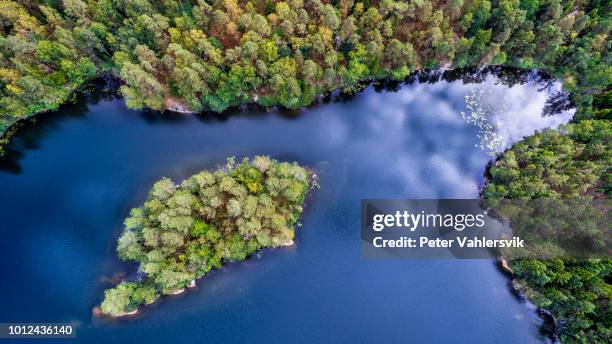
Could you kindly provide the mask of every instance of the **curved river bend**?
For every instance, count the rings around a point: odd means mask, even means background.
[[[360,259],[359,208],[361,198],[476,198],[482,185],[485,165],[491,158],[484,146],[494,151],[534,131],[570,120],[570,111],[544,118],[540,114],[548,96],[558,85],[542,92],[542,85],[531,82],[511,87],[501,85],[496,77],[488,76],[482,84],[464,84],[460,81],[429,83],[412,82],[396,91],[377,91],[371,86],[350,101],[335,101],[291,114],[243,110],[226,118],[160,114],[127,110],[122,100],[83,100],[20,130],[9,147],[9,156],[1,162],[0,179],[0,276],[0,322],[76,322],[78,342],[139,341],[149,343],[189,342],[336,343],[382,342],[457,343],[539,343],[549,340],[539,332],[540,321],[533,308],[518,299],[510,292],[507,279],[490,260],[372,261]],[[200,280],[197,287],[182,295],[162,299],[131,320],[109,321],[93,318],[91,312],[117,271],[134,272],[135,266],[119,262],[114,252],[122,221],[131,207],[141,205],[152,183],[165,175],[179,181],[197,171],[223,164],[227,156],[251,156],[264,153],[280,160],[294,160],[317,171],[322,188],[309,197],[294,247],[264,251],[242,263],[235,263]],[[495,128],[492,133],[477,115],[484,112]]]

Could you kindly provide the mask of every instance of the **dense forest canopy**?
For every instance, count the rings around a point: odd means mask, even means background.
[[[575,205],[578,200],[582,205],[562,215],[578,218],[600,209],[588,209],[589,205],[597,207],[595,200],[609,199],[612,192],[612,184],[610,139],[612,135],[612,123],[604,120],[584,120],[563,126],[559,131],[549,129],[531,136],[516,144],[502,155],[489,170],[490,180],[482,192],[486,199],[525,199],[544,198],[565,200]],[[610,301],[612,294],[612,259],[592,259],[588,260],[566,259],[539,260],[533,259],[518,259],[509,262],[517,278],[513,284],[539,306],[551,311],[556,317],[562,341],[568,343],[608,343],[612,335],[612,305]],[[574,227],[571,234],[576,235],[579,229]],[[608,223],[606,236],[610,236]],[[588,235],[594,236],[601,233],[595,232]]]
[[[0,133],[14,123],[35,113],[56,109],[87,81],[104,74],[119,77],[123,83],[120,91],[129,107],[188,111],[221,110],[244,103],[297,108],[313,103],[320,95],[337,88],[354,92],[362,81],[385,78],[400,80],[419,69],[495,65],[543,69],[563,82],[577,108],[574,124],[563,132],[547,131],[535,135],[506,152],[491,170],[491,181],[482,194],[486,197],[610,197],[610,122],[612,65],[610,48],[611,2],[603,0],[452,0],[448,1],[340,0],[285,1],[203,0],[78,0],[14,1],[0,0]],[[564,342],[605,342],[611,336],[610,261],[517,260],[512,263],[520,284],[538,304],[549,309],[559,318]],[[115,292],[117,302],[109,312],[128,309],[167,289],[158,283],[144,291],[141,284],[121,284]]]
[[[490,180],[483,190],[483,197],[491,200],[500,199],[555,199],[567,201],[575,207],[549,222],[557,223],[557,230],[561,231],[565,223],[563,217],[579,218],[602,211],[609,212],[609,205],[601,210],[601,200],[609,200],[612,193],[612,176],[610,169],[612,158],[610,143],[612,128],[610,121],[596,120],[583,120],[577,123],[565,125],[558,131],[549,129],[531,136],[516,144],[502,155],[489,170]],[[557,320],[559,333],[564,343],[608,343],[612,335],[612,259],[594,259],[584,260],[569,258],[540,260],[534,259],[517,259],[509,262],[517,278],[513,284],[538,306],[550,310]],[[577,227],[567,228],[573,232],[559,235],[587,235],[590,239],[603,236],[610,240],[609,222],[603,229],[603,233],[593,228],[578,228],[590,221],[584,220]],[[532,220],[523,218],[522,223]],[[547,221],[540,219],[540,223]]]
[[[129,107],[201,111],[208,109],[220,112],[230,106],[248,102],[297,108],[310,104],[322,93],[339,87],[349,90],[359,81],[380,78],[402,79],[413,71],[424,68],[478,66],[491,64],[544,69],[562,79],[580,106],[580,116],[601,118],[610,115],[606,108],[612,71],[610,64],[610,3],[606,1],[513,0],[392,1],[317,0],[259,1],[222,0],[218,1],[81,0],[13,1],[1,0],[0,5],[0,114],[2,129],[21,117],[57,107],[68,99],[72,91],[94,76],[109,73],[120,77],[125,84],[120,90]]]
[[[233,158],[228,159],[227,167],[213,172],[203,171],[190,177],[177,186],[170,179],[164,178],[154,184],[144,205],[131,210],[130,215],[124,222],[125,228],[118,241],[117,252],[121,259],[138,261],[144,277],[135,281],[125,281],[105,292],[105,298],[101,305],[101,312],[111,315],[119,315],[135,311],[139,305],[150,303],[161,295],[171,294],[188,286],[194,280],[226,262],[243,260],[258,249],[292,244],[294,236],[294,228],[302,211],[302,205],[310,183],[309,172],[295,163],[281,163],[264,156],[256,156],[251,163],[247,158],[236,167]]]

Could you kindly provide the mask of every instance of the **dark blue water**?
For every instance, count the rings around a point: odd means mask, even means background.
[[[500,273],[492,260],[370,261],[359,258],[359,207],[361,198],[477,198],[485,165],[491,157],[479,148],[478,127],[463,120],[459,112],[466,110],[465,96],[485,90],[481,102],[497,123],[506,143],[540,128],[568,120],[570,113],[543,119],[539,114],[546,97],[533,83],[511,87],[496,84],[492,76],[484,84],[464,85],[460,82],[404,85],[397,93],[368,89],[350,101],[325,104],[293,114],[245,110],[222,119],[211,116],[165,115],[127,110],[121,100],[80,101],[21,129],[13,140],[0,174],[0,322],[76,322],[78,342],[121,342],[166,343],[177,342],[230,343],[242,342],[311,343],[315,342],[352,343],[386,342],[537,343],[547,340],[539,332],[540,321],[532,307],[520,301],[509,290],[507,277]],[[179,181],[200,170],[224,164],[226,156],[250,156],[264,153],[281,160],[294,160],[317,171],[322,188],[309,197],[294,247],[268,250],[242,263],[235,263],[200,280],[197,287],[181,295],[165,298],[144,309],[136,319],[108,321],[93,317],[90,310],[100,302],[112,276],[121,271],[132,273],[136,267],[119,262],[114,252],[122,221],[130,208],[142,204],[152,183],[165,175]]]

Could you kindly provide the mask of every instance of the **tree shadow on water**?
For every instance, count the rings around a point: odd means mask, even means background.
[[[35,151],[41,149],[41,142],[53,132],[58,130],[63,122],[69,119],[76,120],[81,120],[86,118],[91,105],[95,105],[103,101],[109,101],[118,99],[116,92],[118,85],[116,80],[111,78],[102,78],[86,84],[81,91],[75,93],[72,99],[60,106],[57,110],[38,114],[29,118],[24,119],[16,123],[13,127],[9,129],[7,137],[8,143],[3,147],[4,151],[4,155],[0,156],[0,173],[4,172],[17,175],[22,173],[22,167],[20,162],[26,155],[26,151]]]
[[[82,119],[86,118],[88,111],[88,102],[83,100],[77,100],[60,106],[58,110],[46,113],[42,113],[17,123],[10,129],[11,133],[8,137],[9,143],[3,147],[4,151],[4,155],[0,157],[0,172],[7,172],[13,174],[19,174],[23,171],[20,162],[26,155],[26,151],[35,151],[40,149],[42,140],[53,132],[58,130],[63,122],[68,119]]]

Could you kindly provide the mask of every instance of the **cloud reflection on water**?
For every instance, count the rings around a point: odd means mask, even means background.
[[[477,197],[486,163],[492,157],[487,155],[487,150],[480,149],[478,136],[483,134],[482,129],[462,119],[461,112],[466,110],[466,95],[483,92],[478,105],[486,112],[487,122],[492,125],[495,136],[500,138],[499,146],[493,148],[493,155],[502,151],[523,137],[545,128],[555,127],[570,120],[573,114],[573,109],[553,116],[542,117],[542,111],[550,94],[562,87],[558,83],[546,90],[534,83],[530,83],[509,87],[498,82],[497,77],[489,76],[484,83],[466,85],[461,82],[414,83],[406,86],[395,92],[383,92],[375,96],[367,94],[356,98],[353,106],[353,116],[357,111],[364,116],[365,128],[350,116],[328,116],[325,143],[331,146],[350,145],[347,150],[353,154],[352,159],[358,160],[364,153],[369,156],[364,161],[368,169],[388,169],[387,175],[391,173],[397,186],[397,197],[442,198],[468,198]],[[365,93],[375,92],[371,87]]]

